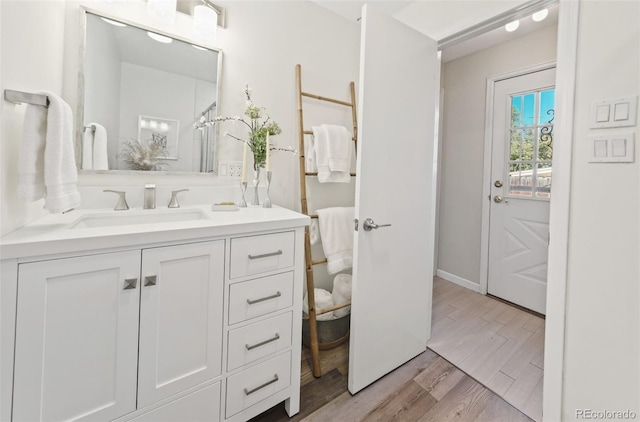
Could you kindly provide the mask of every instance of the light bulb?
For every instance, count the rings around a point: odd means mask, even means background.
[[[532,15],[532,19],[537,22],[544,20],[548,15],[548,9],[543,9],[537,12]]]
[[[164,43],[170,43],[174,40],[172,38],[148,31],[147,33],[149,37],[159,42]]]
[[[199,5],[194,7],[193,18],[193,29],[195,37],[201,40],[209,42],[216,40],[217,24],[218,19],[216,11],[205,5]]]
[[[505,25],[505,30],[508,32],[512,32],[516,30],[519,26],[519,20],[516,20]]]
[[[112,25],[119,27],[126,27],[127,25],[123,23],[106,18],[105,17],[101,17],[102,20]]]

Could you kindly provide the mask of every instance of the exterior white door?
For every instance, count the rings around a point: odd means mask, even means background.
[[[19,268],[13,413],[13,421],[112,420],[136,410],[136,399],[138,336],[140,252],[131,251],[21,264]]]
[[[224,241],[212,241],[142,250],[139,362],[138,409],[213,378],[221,373],[221,348],[224,271]]]
[[[434,228],[434,135],[435,101],[439,94],[438,81],[439,67],[435,41],[367,5],[363,9],[361,41],[358,125],[362,141],[358,146],[355,212],[359,227],[355,234],[348,389],[355,393],[425,350],[430,331]],[[364,226],[369,217],[381,227],[367,231]]]
[[[546,303],[547,259],[549,232],[549,202],[551,198],[554,103],[555,93],[555,69],[552,68],[496,82],[494,93],[494,121],[493,128],[491,196],[489,242],[488,293],[545,315]]]

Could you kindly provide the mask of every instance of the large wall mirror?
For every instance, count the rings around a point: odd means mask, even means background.
[[[83,117],[78,120],[78,144],[81,170],[159,171],[212,173],[216,167],[216,135],[214,127],[195,129],[193,124],[203,117],[210,119],[219,114],[217,109],[221,58],[221,52],[206,48],[87,12],[86,16],[83,70],[81,77],[84,87],[80,89],[80,109]]]

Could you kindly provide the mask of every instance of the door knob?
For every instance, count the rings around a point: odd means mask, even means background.
[[[373,229],[378,229],[378,228],[391,226],[391,224],[376,224],[371,218],[367,218],[364,222],[363,225],[363,229],[366,231],[370,231]]]
[[[501,195],[498,195],[494,196],[494,202],[499,203],[501,203],[503,201],[503,197]]]
[[[497,180],[494,182],[494,186],[498,188],[502,187],[503,186],[503,182],[501,180]]]

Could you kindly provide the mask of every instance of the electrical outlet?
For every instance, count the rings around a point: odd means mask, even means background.
[[[219,173],[218,175],[222,177],[230,177],[237,178],[241,177],[242,173],[242,161],[234,161],[220,160],[218,167]]]

